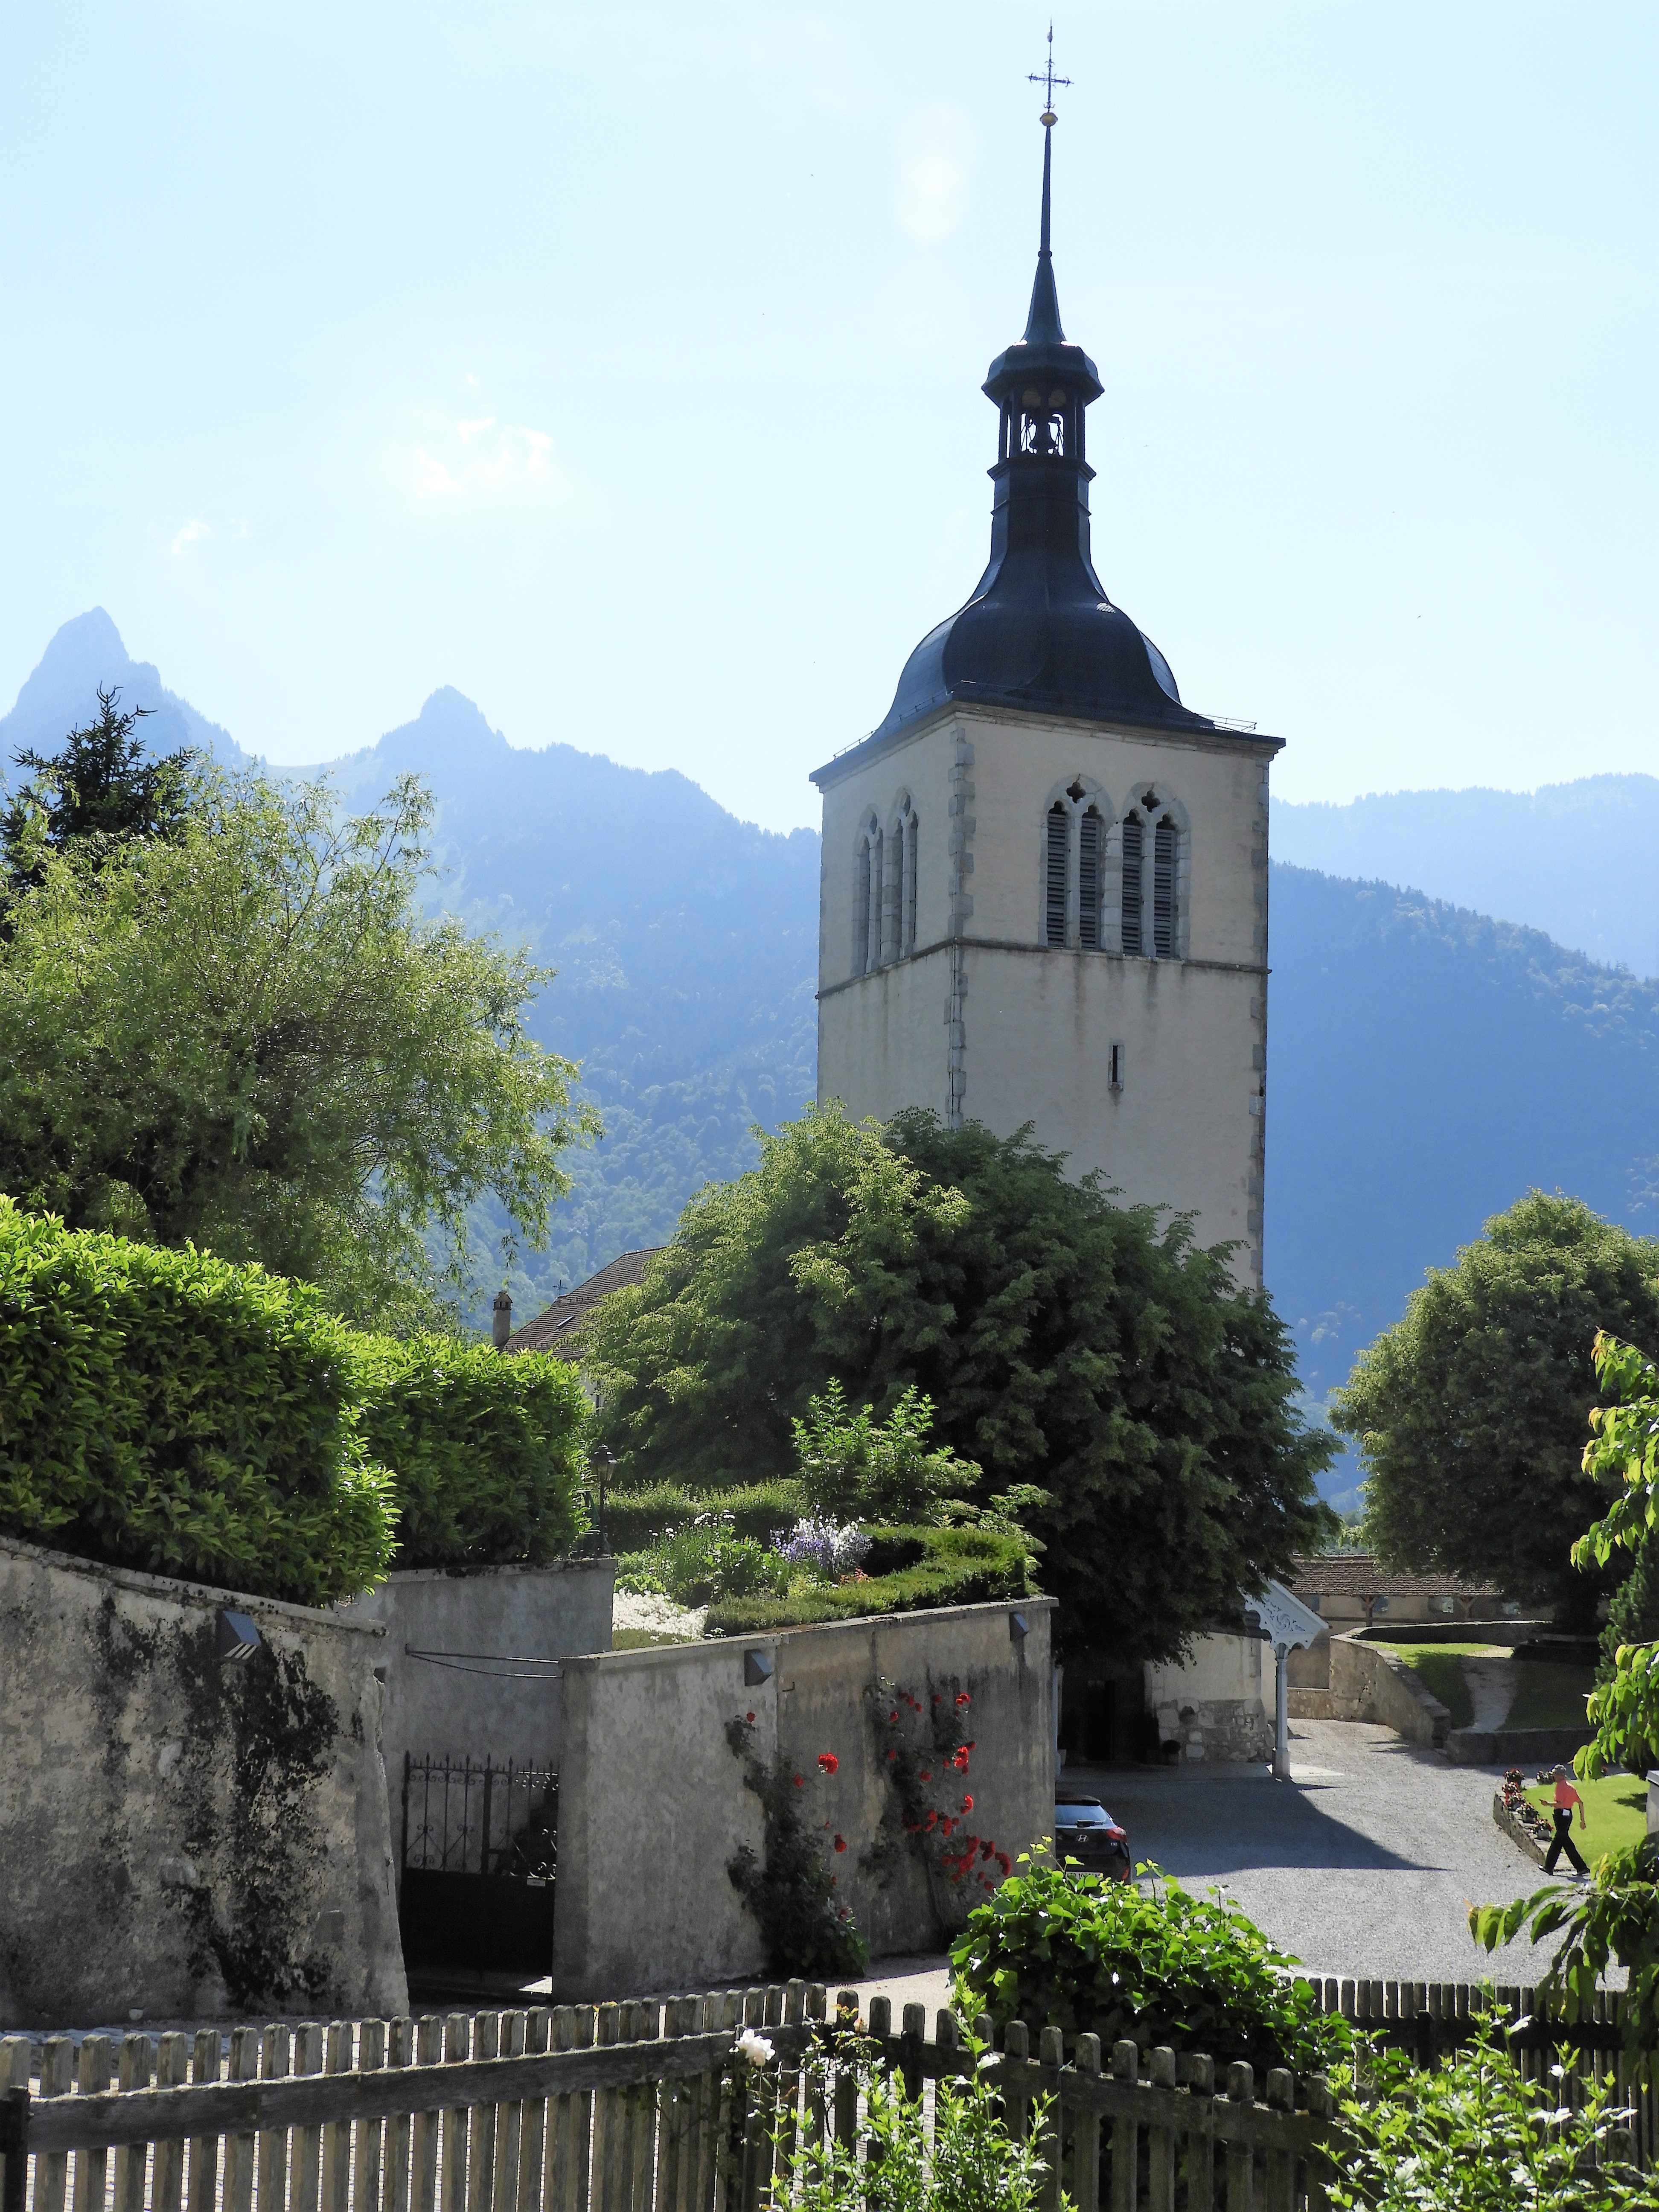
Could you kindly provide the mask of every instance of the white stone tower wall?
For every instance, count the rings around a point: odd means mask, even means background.
[[[1126,1196],[1194,1212],[1200,1242],[1236,1241],[1239,1280],[1261,1283],[1266,1049],[1267,769],[1276,741],[1206,733],[1177,740],[1129,729],[957,708],[869,756],[825,772],[820,951],[819,1096],[880,1117],[914,1103],[1009,1133],[1029,1121],[1042,1145],[1067,1152],[1074,1173],[1098,1168]],[[1177,957],[1123,957],[1109,928],[1103,951],[1046,945],[1043,818],[1054,796],[1079,780],[1107,817],[1108,918],[1116,927],[1124,811],[1150,789],[1183,825]],[[912,794],[920,826],[915,955],[853,977],[857,828],[872,808],[884,823],[902,792]],[[1112,1045],[1121,1047],[1121,1089],[1109,1084]]]

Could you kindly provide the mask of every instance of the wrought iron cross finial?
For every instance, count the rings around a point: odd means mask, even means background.
[[[1056,118],[1053,108],[1053,91],[1056,86],[1069,87],[1072,80],[1054,75],[1053,64],[1053,22],[1051,18],[1048,33],[1048,56],[1044,73],[1029,73],[1028,81],[1045,84],[1045,107],[1042,120],[1046,126],[1052,125]]]

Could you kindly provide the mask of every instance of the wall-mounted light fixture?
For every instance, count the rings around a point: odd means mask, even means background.
[[[1014,1612],[1009,1615],[1009,1625],[1011,1641],[1016,1644],[1022,1643],[1029,1634],[1029,1623],[1023,1613]]]
[[[746,1687],[762,1686],[772,1678],[774,1671],[773,1662],[763,1651],[750,1650],[744,1653],[744,1681]]]
[[[245,1613],[222,1608],[217,1613],[216,1637],[216,1653],[221,1662],[239,1662],[246,1659],[260,1644],[263,1639],[254,1620]]]

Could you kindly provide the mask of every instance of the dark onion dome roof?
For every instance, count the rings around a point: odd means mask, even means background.
[[[1049,240],[1052,114],[1046,113],[1041,242],[1026,331],[994,362],[983,388],[999,407],[1001,421],[990,560],[969,600],[918,644],[905,665],[891,708],[872,738],[889,735],[953,700],[1006,705],[1095,720],[1209,730],[1214,722],[1184,708],[1169,662],[1126,612],[1111,604],[1091,562],[1087,485],[1094,474],[1085,460],[1085,410],[1103,392],[1094,364],[1082,349],[1066,342],[1060,316]]]

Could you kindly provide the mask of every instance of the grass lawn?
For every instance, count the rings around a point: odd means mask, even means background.
[[[1384,1644],[1417,1674],[1435,1697],[1449,1710],[1452,1727],[1461,1729],[1470,1726],[1474,1717],[1473,1698],[1461,1663],[1464,1656],[1492,1657],[1498,1655],[1491,1645],[1472,1643],[1413,1644],[1402,1640]]]
[[[1573,1839],[1581,1854],[1592,1867],[1602,1854],[1637,1843],[1646,1835],[1646,1780],[1630,1775],[1615,1775],[1592,1781],[1574,1781],[1573,1785],[1583,1799],[1588,1826],[1581,1832],[1575,1820]],[[1553,1809],[1553,1784],[1528,1787],[1525,1795],[1548,1821]]]
[[[1516,1697],[1505,1725],[1510,1729],[1583,1727],[1585,1723],[1584,1701],[1594,1684],[1593,1670],[1587,1667],[1525,1661],[1516,1667],[1518,1681]]]

